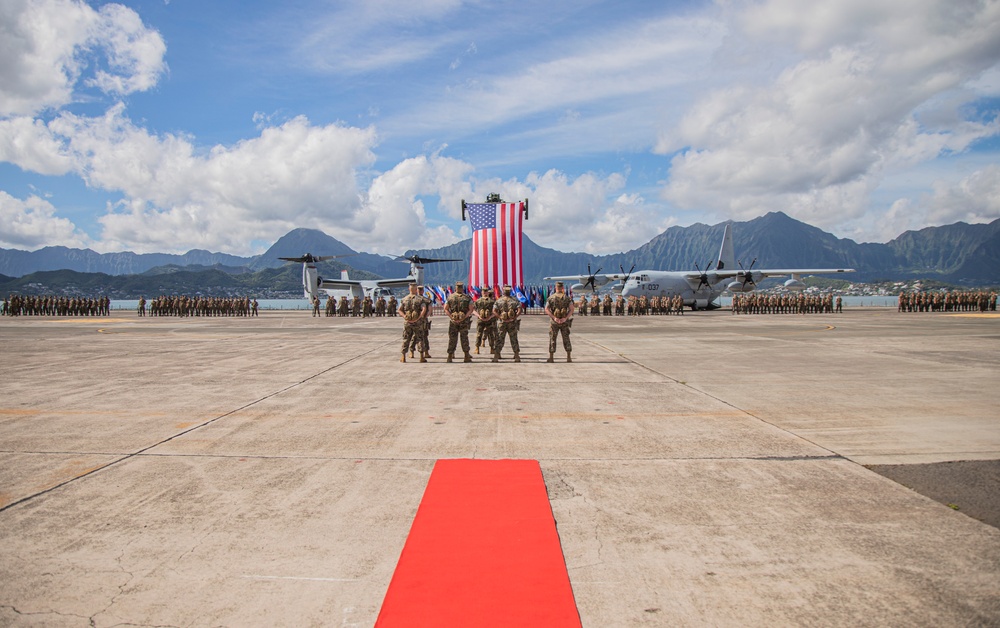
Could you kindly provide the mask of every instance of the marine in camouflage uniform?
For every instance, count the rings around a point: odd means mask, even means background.
[[[430,358],[429,347],[429,333],[431,325],[430,318],[432,314],[433,300],[428,294],[425,294],[425,289],[422,285],[418,287],[418,293],[424,301],[426,308],[426,314],[422,323],[419,348],[424,358]]]
[[[477,326],[477,333],[475,345],[475,353],[479,355],[479,349],[488,342],[490,353],[494,353],[494,348],[496,343],[497,335],[496,317],[493,310],[495,303],[492,290],[487,286],[482,287],[482,295],[475,303],[475,313],[478,319]]]
[[[464,362],[472,362],[468,335],[472,320],[473,300],[465,291],[463,282],[456,282],[454,291],[448,298],[444,306],[445,313],[449,318],[447,362],[452,362],[457,345],[460,339],[464,355]]]
[[[403,341],[401,350],[402,354],[400,361],[406,363],[406,353],[412,350],[419,342],[427,307],[423,297],[419,296],[416,284],[410,284],[409,289],[410,294],[402,299],[399,310],[404,319]],[[420,362],[426,362],[423,352],[421,352]]]
[[[556,282],[555,291],[546,302],[545,311],[550,318],[549,341],[549,356],[547,362],[553,362],[557,337],[561,334],[567,357],[567,362],[572,362],[571,355],[572,348],[570,339],[570,335],[574,305],[572,299],[565,294],[563,282]]]
[[[493,362],[498,362],[504,345],[506,337],[510,336],[510,343],[514,353],[514,362],[520,362],[518,337],[520,306],[520,302],[511,295],[511,287],[505,284],[502,295],[494,305],[494,311],[499,320],[498,337],[494,352]]]

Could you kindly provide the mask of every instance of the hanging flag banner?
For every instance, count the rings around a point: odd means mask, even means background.
[[[510,203],[502,202],[472,203],[463,204],[463,210],[468,213],[473,230],[469,277],[468,281],[469,285],[511,286],[523,284],[524,271],[522,261],[522,228],[527,209],[527,201]]]

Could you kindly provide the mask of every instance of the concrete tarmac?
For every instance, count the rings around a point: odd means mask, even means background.
[[[580,617],[585,626],[822,625],[881,626],[1000,625],[1000,530],[874,472],[866,466],[1000,460],[1000,318],[871,309],[832,315],[733,316],[727,311],[635,318],[579,317],[573,327],[574,363],[547,364],[547,318],[526,316],[521,330],[522,364],[476,356],[474,364],[445,364],[446,319],[435,317],[429,363],[399,363],[400,319],[313,319],[308,312],[264,312],[260,318],[137,318],[129,312],[102,319],[2,318],[0,330],[0,626],[369,626],[374,623],[434,462],[440,458],[531,458],[541,463]]]

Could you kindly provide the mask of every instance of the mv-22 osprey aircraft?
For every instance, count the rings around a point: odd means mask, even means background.
[[[803,290],[806,286],[801,280],[801,275],[856,272],[852,269],[752,269],[756,259],[746,268],[736,262],[730,224],[726,224],[716,268],[707,267],[704,271],[696,266],[696,271],[667,271],[647,270],[626,272],[621,268],[622,274],[600,274],[600,269],[594,274],[559,277],[548,277],[544,279],[579,282],[572,287],[574,291],[587,290],[594,291],[612,281],[620,280],[621,284],[612,287],[627,298],[631,295],[653,297],[682,295],[685,305],[695,309],[715,309],[720,306],[714,301],[727,289],[733,293],[753,291],[757,287],[757,283],[766,277],[791,276],[783,285],[790,290]]]
[[[411,264],[409,274],[402,278],[363,280],[350,279],[347,270],[341,270],[341,279],[327,279],[319,276],[316,263],[349,255],[316,256],[307,253],[300,257],[294,258],[279,257],[283,261],[302,263],[302,279],[305,298],[312,300],[319,297],[319,291],[325,291],[329,297],[339,299],[340,295],[352,300],[355,296],[362,298],[369,295],[374,302],[379,296],[389,297],[392,288],[406,287],[411,284],[423,284],[423,263],[462,261],[457,259],[444,259],[426,258],[415,255],[407,257],[399,255],[395,261],[407,261]]]

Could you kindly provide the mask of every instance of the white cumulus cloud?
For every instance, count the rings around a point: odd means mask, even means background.
[[[78,231],[70,220],[56,216],[56,209],[50,202],[33,195],[24,200],[13,197],[0,189],[0,247],[32,250],[46,246],[64,246],[76,248],[85,248],[91,244],[90,238]]]
[[[742,220],[779,209],[810,223],[829,228],[870,211],[871,196],[888,169],[967,150],[973,142],[1000,132],[997,121],[971,119],[963,112],[973,96],[960,90],[1000,61],[1000,2],[857,0],[816,5],[785,0],[731,5],[745,10],[731,16],[735,37],[774,48],[785,44],[795,60],[766,85],[736,83],[703,96],[672,131],[661,136],[656,151],[674,156],[664,196],[678,207],[716,210]],[[788,58],[775,53],[767,62]]]
[[[529,202],[529,218],[524,224],[524,232],[535,242],[543,246],[566,251],[578,251],[599,254],[617,252],[638,246],[670,225],[672,220],[645,206],[640,195],[623,193],[627,179],[626,174],[614,173],[604,176],[590,172],[573,177],[561,171],[553,169],[543,173],[531,172],[523,179],[502,180],[498,179],[475,181],[475,198],[484,198],[490,192],[500,193],[505,200],[514,201],[527,198]]]
[[[335,236],[340,225],[349,230],[362,208],[359,172],[374,163],[375,130],[337,125],[314,126],[302,116],[261,130],[260,135],[229,146],[218,145],[207,150],[197,147],[192,138],[170,134],[157,135],[132,123],[119,103],[98,118],[63,113],[47,124],[17,120],[0,127],[0,148],[5,159],[27,170],[51,173],[74,172],[93,188],[122,194],[123,200],[98,219],[103,227],[100,246],[105,250],[128,247],[141,252],[186,250],[194,246],[232,252],[246,252],[248,241],[275,239],[294,227],[327,225]],[[25,137],[36,141],[18,141]]]
[[[927,220],[932,224],[947,224],[958,221],[973,223],[989,222],[1000,218],[1000,165],[992,165],[975,172],[953,185],[939,183],[934,185],[934,194],[926,201],[927,209]]]
[[[71,0],[6,0],[0,4],[0,116],[31,115],[47,109],[57,109],[71,102],[81,80],[107,93],[121,95],[147,90],[154,86],[166,69],[164,58],[166,46],[159,33],[146,27],[134,10],[117,4],[106,4],[96,10],[84,2]]]

